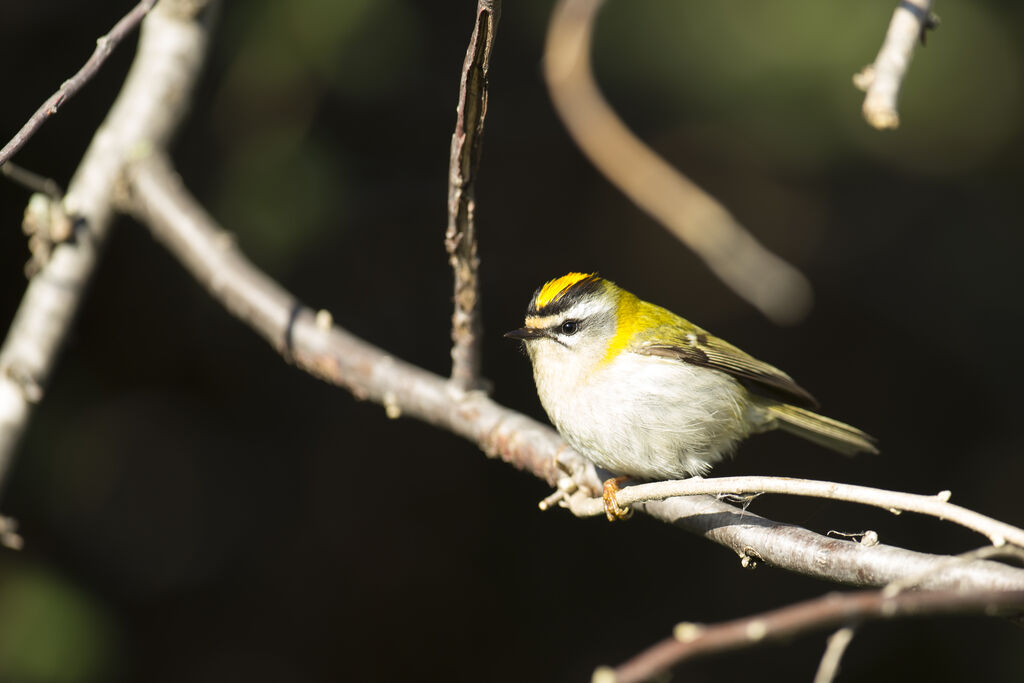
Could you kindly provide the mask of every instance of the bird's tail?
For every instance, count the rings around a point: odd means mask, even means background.
[[[879,453],[875,438],[860,430],[849,425],[802,408],[786,404],[773,404],[766,407],[768,412],[774,419],[775,426],[783,430],[845,455],[853,455],[859,452]]]

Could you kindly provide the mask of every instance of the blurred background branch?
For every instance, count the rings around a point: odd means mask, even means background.
[[[1024,591],[931,591],[890,594],[883,590],[845,593],[831,593],[819,598],[718,624],[681,623],[675,627],[674,636],[660,642],[614,669],[608,670],[607,681],[617,683],[640,683],[651,680],[684,661],[723,652],[747,648],[764,643],[786,640],[804,633],[867,621],[952,614],[982,614],[988,616],[1009,616],[1024,609]],[[593,679],[594,683],[604,680],[597,675]]]
[[[548,31],[543,68],[555,107],[578,146],[610,181],[693,250],[723,282],[776,323],[789,324],[801,321],[813,305],[811,284],[799,271],[762,246],[719,202],[663,160],[625,126],[598,90],[589,62],[594,25],[603,0],[560,0],[556,5]]]

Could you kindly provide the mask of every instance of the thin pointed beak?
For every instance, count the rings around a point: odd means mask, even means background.
[[[543,329],[527,327],[523,327],[515,330],[509,331],[503,335],[507,338],[528,341],[540,338],[547,335]]]

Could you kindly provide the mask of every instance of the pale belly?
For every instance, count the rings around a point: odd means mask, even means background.
[[[677,479],[704,473],[716,462],[730,454],[738,442],[748,435],[758,420],[744,390],[732,377],[715,371],[661,358],[628,354],[576,386],[554,387],[561,395],[541,394],[541,400],[553,423],[571,446],[598,466],[613,473],[643,479]]]

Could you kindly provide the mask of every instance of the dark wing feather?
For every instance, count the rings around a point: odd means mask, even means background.
[[[725,341],[718,339],[698,328],[684,336],[672,335],[672,343],[640,343],[629,350],[637,353],[674,359],[724,372],[736,378],[747,388],[755,393],[805,408],[818,408],[817,401],[788,375],[775,367],[760,361]],[[652,335],[653,338],[662,339],[661,335]]]

